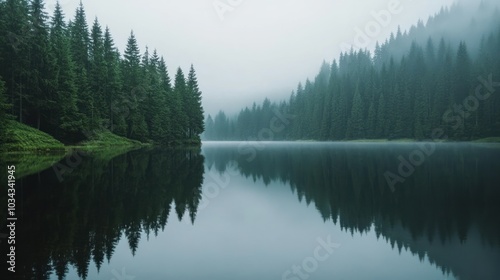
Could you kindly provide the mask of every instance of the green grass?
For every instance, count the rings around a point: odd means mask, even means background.
[[[48,134],[26,125],[20,123],[16,121],[9,121],[7,130],[7,134],[9,138],[5,148],[5,153],[18,152],[40,152],[61,151],[65,151],[65,145]]]
[[[111,147],[115,148],[116,147],[127,147],[142,146],[149,145],[139,141],[133,140],[123,137],[114,134],[109,131],[101,131],[94,136],[93,139],[83,142],[75,147],[80,148],[87,150],[98,149],[102,148],[107,149]]]
[[[34,153],[38,154],[49,153],[65,153],[73,149],[77,149],[89,151],[96,150],[120,150],[122,151],[134,147],[141,147],[150,145],[113,134],[109,131],[99,131],[92,139],[83,142],[76,145],[66,146],[65,145],[48,134],[31,127],[15,121],[9,121],[7,131],[9,138],[3,150],[6,154],[19,153]]]
[[[9,139],[3,150],[7,157],[9,162],[16,165],[16,169],[19,177],[22,177],[33,174],[51,167],[55,163],[59,161],[74,150],[81,150],[91,153],[94,157],[107,160],[136,148],[142,147],[148,144],[118,136],[108,131],[102,131],[98,133],[90,140],[79,144],[75,146],[66,146],[48,134],[26,125],[20,123],[16,121],[9,121],[8,128]]]

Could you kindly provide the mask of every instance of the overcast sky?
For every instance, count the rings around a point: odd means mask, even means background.
[[[143,53],[146,45],[165,57],[171,77],[179,65],[186,73],[191,63],[195,66],[200,87],[203,93],[203,104],[207,113],[213,114],[222,109],[232,114],[255,101],[261,102],[266,95],[274,102],[287,98],[298,82],[314,78],[323,60],[330,62],[337,58],[342,50],[348,46],[373,48],[376,41],[383,41],[400,25],[404,31],[420,19],[425,19],[439,11],[441,7],[451,5],[454,0],[366,0],[362,1],[346,0],[152,0],[83,0],[89,24],[97,17],[103,27],[109,26],[117,47],[123,53],[128,36],[133,29]],[[79,0],[59,0],[67,19],[73,18]],[[52,13],[57,0],[46,0],[47,12]],[[377,16],[373,14],[392,16]],[[361,30],[366,37],[360,34]]]

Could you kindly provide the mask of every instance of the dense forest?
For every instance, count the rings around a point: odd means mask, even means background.
[[[339,59],[329,63],[324,62],[314,80],[299,84],[288,100],[276,103],[267,98],[260,106],[254,103],[251,108],[245,108],[234,118],[221,111],[215,117],[207,116],[204,138],[208,140],[293,140],[398,139],[403,138],[420,139],[449,138],[459,140],[467,140],[500,135],[500,98],[494,92],[500,78],[500,12],[496,3],[483,1],[472,11],[460,5],[444,8],[425,24],[421,21],[404,33],[400,29],[382,44],[377,44],[373,53],[367,50],[352,50],[341,54]],[[283,122],[283,115],[290,116]],[[281,122],[272,121],[277,117]]]
[[[103,28],[96,17],[89,29],[83,4],[77,8],[74,18],[67,23],[59,3],[50,19],[44,8],[44,0],[0,0],[0,133],[0,142],[8,141],[5,134],[8,119],[13,119],[48,133],[64,143],[74,143],[91,138],[100,131],[108,130],[118,135],[141,141],[168,145],[181,142],[199,142],[199,135],[204,131],[204,116],[196,74],[192,64],[186,77],[182,69],[178,68],[172,85],[164,58],[155,50],[151,51],[146,47],[142,56],[134,32],[130,34],[125,51],[121,54],[115,45],[109,28]]]

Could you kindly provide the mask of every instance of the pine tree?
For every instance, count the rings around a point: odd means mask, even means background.
[[[376,138],[375,133],[377,121],[377,113],[375,99],[373,98],[371,102],[370,102],[367,119],[367,124],[366,137],[369,138]]]
[[[44,10],[44,5],[42,0],[34,0],[30,2],[29,11],[29,20],[31,27],[29,55],[30,68],[28,82],[28,102],[31,115],[30,116],[31,123],[35,125],[38,129],[42,129],[42,116],[51,114],[52,110],[58,104],[55,104],[56,99],[54,86],[55,80],[54,69],[55,67],[54,58],[51,51],[49,40],[49,29],[47,25],[47,21],[48,17]],[[43,129],[47,131],[51,129],[46,123]]]
[[[207,140],[216,140],[216,139],[214,135],[214,121],[210,114],[209,114],[206,121],[206,128],[204,134],[204,138]],[[244,135],[243,137],[239,139],[245,139]]]
[[[92,136],[92,131],[94,123],[92,119],[95,105],[92,98],[88,81],[89,77],[89,35],[85,12],[82,2],[76,10],[74,20],[69,24],[70,44],[72,59],[75,65],[77,96],[77,106],[82,114],[82,120],[83,130],[86,137]]]
[[[51,48],[55,58],[55,73],[56,79],[55,84],[57,109],[55,107],[55,125],[61,129],[61,134],[56,129],[54,136],[62,140],[63,138],[72,141],[78,140],[78,134],[82,127],[81,118],[78,113],[78,108],[76,107],[77,95],[75,80],[74,64],[71,58],[69,42],[66,32],[66,26],[64,20],[64,16],[60,5],[57,2],[51,24],[50,37]]]
[[[134,34],[132,31],[124,53],[124,60],[122,64],[123,93],[124,103],[128,110],[127,111],[128,115],[126,116],[127,128],[127,137],[139,140],[145,140],[148,135],[148,128],[142,111],[141,110],[146,97],[146,92],[141,83],[140,51]]]
[[[450,99],[451,99],[452,104],[462,104],[471,91],[471,64],[466,45],[463,41],[459,45],[454,66],[452,90]],[[474,132],[472,121],[477,117],[477,112],[472,112],[472,116],[465,114],[471,114],[464,109],[463,112],[460,116],[463,120],[461,125],[454,131],[454,136],[458,138],[467,137],[473,137],[467,131]]]
[[[155,141],[159,143],[164,143],[167,138],[168,128],[165,122],[166,120],[168,123],[168,109],[166,101],[166,94],[163,90],[162,86],[162,82],[160,76],[160,67],[159,69],[160,59],[155,49],[151,57],[149,66],[150,70],[150,100],[151,104],[149,107],[152,113],[150,123],[151,138]]]
[[[189,97],[189,102],[190,102],[188,111],[189,125],[189,139],[198,138],[204,130],[204,111],[202,105],[202,100],[201,96],[202,94],[199,88],[195,71],[192,64],[188,75],[187,86],[187,90]]]
[[[31,28],[28,17],[29,13],[28,1],[23,0],[8,0],[0,3],[2,7],[0,19],[3,25],[0,31],[1,48],[0,52],[1,56],[0,60],[2,67],[0,67],[0,76],[2,76],[7,84],[7,94],[9,103],[13,105],[10,111],[12,115],[16,116],[18,121],[25,122],[24,116],[26,109],[28,76],[30,67],[28,56],[30,45],[30,32]]]
[[[7,141],[7,135],[8,119],[8,115],[7,113],[10,106],[7,102],[5,86],[5,84],[1,78],[0,76],[0,152],[2,152],[2,148]]]
[[[386,105],[387,106],[384,95],[384,94],[383,90],[380,94],[378,103],[377,118],[375,133],[375,137],[378,138],[383,138],[387,136],[386,129],[387,126],[388,128],[386,113],[387,109]]]
[[[104,39],[102,29],[97,18],[96,17],[91,30],[89,46],[89,85],[91,102],[93,105],[91,113],[91,125],[93,128],[102,127],[101,120],[101,116],[106,109],[105,100],[105,92],[106,82],[105,78],[106,73],[106,69],[104,57]]]
[[[158,71],[160,87],[160,93],[162,102],[161,109],[162,110],[161,123],[162,130],[164,134],[162,141],[168,143],[174,139],[173,132],[173,123],[172,119],[173,109],[173,91],[165,60],[161,56],[158,66]]]
[[[357,83],[352,106],[351,115],[348,121],[348,126],[346,136],[349,139],[361,139],[365,137],[364,112],[364,106],[362,98],[359,87],[359,80]]]
[[[117,134],[124,136],[126,135],[126,126],[124,117],[120,109],[122,109],[119,101],[121,97],[120,94],[120,87],[121,85],[119,68],[120,62],[120,55],[118,51],[115,47],[114,42],[108,27],[106,27],[104,34],[103,52],[105,69],[103,91],[106,109],[102,113],[103,117],[108,120],[108,129]]]
[[[189,95],[188,97],[186,82],[182,69],[179,67],[177,70],[174,81],[174,87],[172,99],[172,114],[171,118],[173,127],[173,131],[174,139],[181,140],[185,140],[188,136],[187,132],[189,121],[187,114],[189,107]]]

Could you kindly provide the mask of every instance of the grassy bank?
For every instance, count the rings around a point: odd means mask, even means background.
[[[18,122],[16,121],[9,121],[7,131],[8,139],[4,149],[5,153],[18,153],[29,152],[33,153],[56,152],[64,152],[66,149],[65,145],[48,134],[36,129]]]
[[[83,142],[77,145],[70,147],[74,148],[78,148],[86,150],[102,149],[130,147],[135,147],[151,145],[149,144],[119,136],[108,131],[101,131],[95,135],[92,139]]]
[[[34,128],[15,121],[9,121],[7,131],[8,139],[3,150],[8,154],[30,153],[31,154],[64,154],[71,150],[77,149],[89,151],[94,150],[110,149],[125,150],[130,148],[146,146],[152,144],[143,143],[116,135],[108,131],[102,131],[98,133],[91,139],[75,145],[67,146],[50,135]]]
[[[50,135],[29,126],[20,123],[16,121],[9,121],[7,129],[8,140],[2,149],[4,154],[2,158],[10,164],[15,164],[17,172],[19,178],[36,173],[49,168],[67,156],[72,155],[75,150],[85,151],[97,158],[107,160],[136,148],[150,145],[118,136],[108,131],[104,131],[97,133],[90,140],[74,145],[67,146]]]

